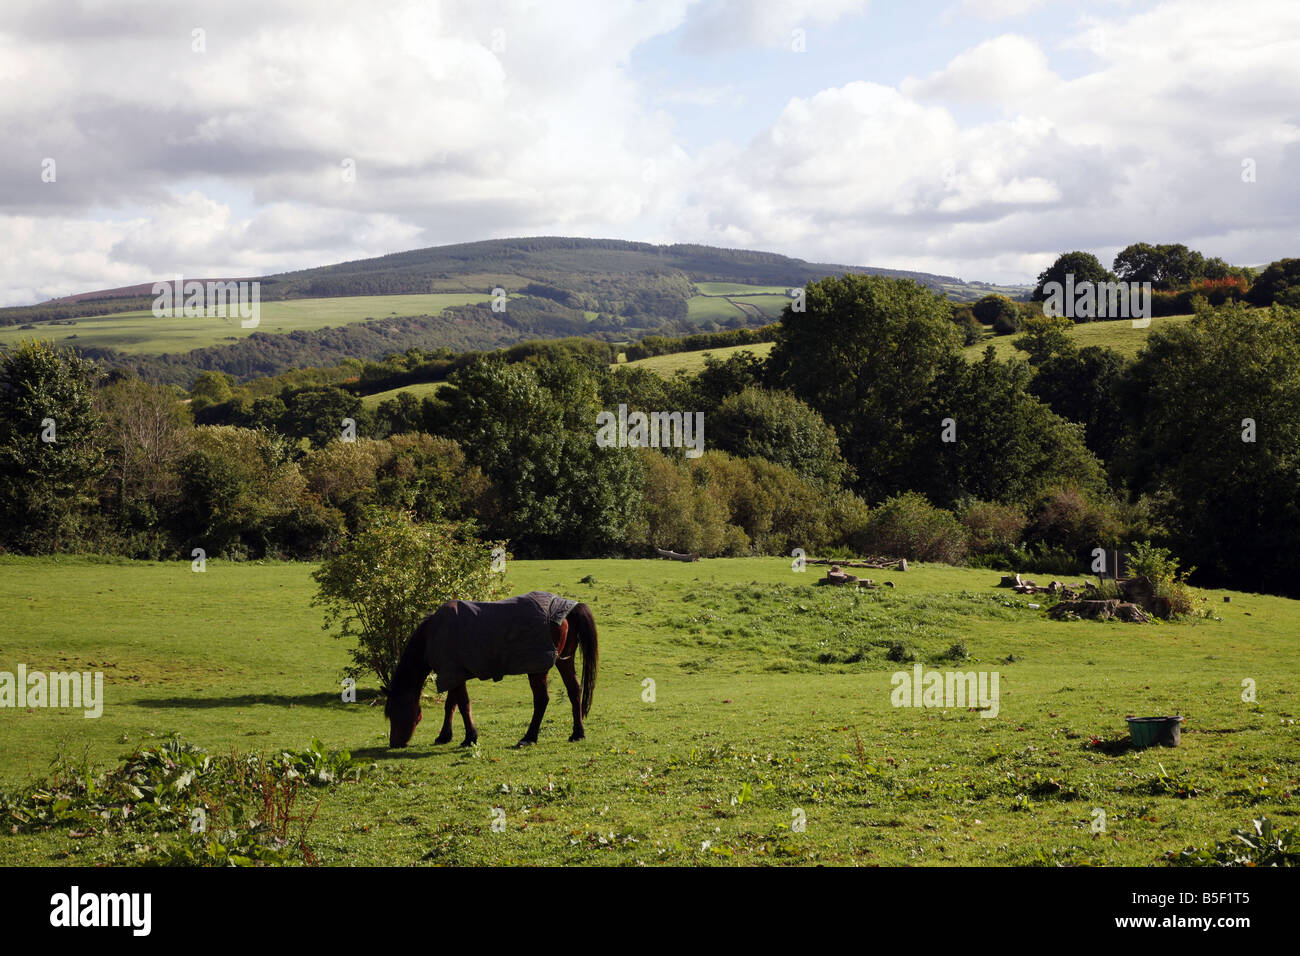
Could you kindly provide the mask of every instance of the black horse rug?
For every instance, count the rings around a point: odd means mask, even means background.
[[[546,592],[535,591],[517,597],[491,602],[451,601],[425,621],[429,631],[426,646],[427,662],[436,675],[436,688],[440,694],[453,689],[470,679],[501,681],[505,675],[545,673],[555,664],[557,650],[551,627],[558,627],[578,602]]]

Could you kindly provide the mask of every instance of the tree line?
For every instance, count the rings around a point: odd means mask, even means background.
[[[1061,320],[1030,318],[1016,343],[1030,359],[999,361],[991,348],[968,362],[950,302],[912,281],[851,274],[809,284],[802,313],[785,309],[767,360],[745,351],[667,380],[637,367],[610,367],[608,343],[551,342],[473,356],[449,372],[443,389],[419,401],[406,392],[370,411],[343,383],[299,380],[234,396],[229,380],[209,375],[189,393],[105,370],[83,357],[36,342],[6,351],[0,366],[0,547],[20,552],[95,551],[149,558],[186,557],[197,547],[211,556],[312,558],[328,553],[376,507],[405,510],[423,521],[455,520],[528,556],[643,555],[655,547],[706,554],[872,553],[1074,574],[1093,550],[1151,540],[1175,549],[1203,582],[1300,595],[1300,312],[1287,306],[1206,305],[1177,328],[1156,328],[1135,361],[1103,348],[1073,346]],[[622,404],[632,410],[704,412],[706,454],[687,459],[679,449],[598,447],[595,416]],[[419,354],[413,364],[457,359]]]

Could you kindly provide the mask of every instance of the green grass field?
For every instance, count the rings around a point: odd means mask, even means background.
[[[433,395],[447,383],[444,382],[429,382],[425,383],[416,383],[368,395],[362,397],[363,408],[373,409],[383,402],[394,398],[401,392],[409,392],[418,400]]]
[[[567,705],[557,678],[539,746],[513,750],[531,711],[525,678],[470,685],[481,737],[477,749],[433,745],[440,709],[431,698],[411,748],[391,752],[370,678],[353,705],[339,699],[345,646],[322,632],[307,564],[209,562],[201,575],[189,565],[0,557],[0,601],[6,609],[0,670],[102,670],[107,703],[99,720],[51,709],[0,710],[0,791],[41,779],[59,748],[103,768],[173,730],[215,754],[305,747],[313,737],[377,766],[362,779],[326,788],[308,840],[322,864],[1022,864],[1161,864],[1165,852],[1210,844],[1261,815],[1296,826],[1300,602],[1245,594],[1208,594],[1215,619],[1152,625],[1049,621],[1024,598],[994,588],[997,572],[922,565],[889,576],[898,588],[862,593],[810,586],[817,573],[794,574],[787,558],[719,559],[695,563],[604,560],[511,562],[510,591],[551,590],[587,601],[600,624],[601,672],[585,742],[568,743]],[[890,642],[899,642],[931,668],[999,672],[999,714],[987,719],[968,709],[891,707],[891,673],[912,667],[886,659]],[[122,832],[63,827],[13,834],[0,827],[0,863],[86,864],[130,858]],[[1183,714],[1187,719],[1180,748],[1128,750],[1125,714]],[[1246,678],[1258,684],[1258,704],[1240,699]],[[943,657],[960,642],[971,656],[960,664]],[[1096,807],[1106,813],[1106,833],[1091,833]]]
[[[672,353],[624,363],[614,367],[641,367],[670,379],[679,369],[692,374],[702,371],[705,366],[705,355],[712,355],[721,361],[738,352],[748,351],[763,359],[771,352],[774,343],[766,342],[691,352]]]
[[[1130,319],[1123,320],[1077,323],[1069,330],[1070,337],[1080,347],[1097,346],[1110,348],[1129,358],[1134,358],[1145,343],[1151,331],[1158,328],[1181,324],[1189,320],[1191,316],[1152,317],[1150,326],[1146,328],[1134,328]],[[968,359],[978,358],[987,346],[992,345],[998,358],[1004,360],[1013,356],[1023,359],[1027,357],[1025,353],[1018,350],[1012,344],[1018,334],[999,336],[990,336],[981,342],[965,348],[965,353]]]
[[[689,321],[699,323],[710,321],[721,323],[738,318],[753,320],[774,321],[779,318],[784,308],[791,301],[780,287],[764,286],[746,286],[734,283],[701,283],[700,287],[726,289],[726,293],[713,291],[694,296],[687,300],[687,317]]]
[[[769,285],[749,285],[741,283],[725,282],[697,282],[696,286],[704,296],[724,296],[739,295],[743,296],[763,294],[777,294],[784,298],[787,290],[785,286]]]
[[[1167,324],[1179,324],[1188,320],[1190,315],[1154,319],[1148,329],[1134,329],[1130,320],[1076,324],[1070,331],[1071,338],[1081,347],[1094,345],[1112,348],[1129,358],[1135,357],[1151,331]],[[704,356],[710,353],[722,360],[738,351],[749,350],[761,357],[766,357],[771,351],[772,343],[755,344],[656,356],[631,362],[625,365],[643,367],[669,378],[679,370],[694,374],[704,369]],[[999,361],[1011,357],[1026,358],[1026,354],[1016,349],[1012,343],[1016,335],[1002,336],[990,336],[981,342],[965,348],[964,353],[969,360],[978,359],[989,345],[993,346]],[[697,297],[693,302],[706,297]]]
[[[273,333],[321,329],[370,319],[437,314],[449,307],[490,301],[490,295],[475,292],[335,297],[264,302],[260,307],[260,322],[256,328],[242,329],[238,318],[159,318],[146,311],[77,318],[74,325],[37,323],[35,329],[22,329],[16,326],[0,327],[0,346],[11,345],[23,340],[38,339],[52,340],[58,345],[110,348],[133,354],[157,354],[178,352],[240,340],[255,331]]]

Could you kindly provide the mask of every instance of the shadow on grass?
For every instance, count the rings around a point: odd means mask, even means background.
[[[1130,737],[1122,737],[1105,740],[1101,740],[1097,743],[1088,745],[1086,749],[1090,752],[1100,753],[1107,756],[1120,756],[1136,750]]]
[[[437,755],[437,751],[420,748],[391,748],[382,746],[356,749],[350,751],[353,760],[368,761],[406,761],[426,759]]]
[[[344,708],[380,701],[383,697],[378,690],[358,690],[356,703],[344,703],[339,692],[296,695],[252,694],[224,697],[203,697],[195,696],[141,699],[135,702],[137,706],[162,708],[207,709],[226,707],[242,707],[260,705]]]

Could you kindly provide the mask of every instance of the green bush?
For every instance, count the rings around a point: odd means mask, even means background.
[[[1011,334],[1018,330],[1021,322],[1021,312],[1015,303],[1005,296],[989,294],[976,301],[971,308],[972,313],[976,320],[986,325],[992,325],[995,335]]]
[[[961,513],[961,520],[967,531],[972,552],[983,553],[996,550],[1001,551],[1014,547],[1022,541],[1028,518],[1021,505],[978,501],[968,503]]]
[[[1132,543],[1129,555],[1129,571],[1131,576],[1145,576],[1151,580],[1157,596],[1167,599],[1170,603],[1170,613],[1176,615],[1184,615],[1194,613],[1199,602],[1196,593],[1187,585],[1186,580],[1195,569],[1180,570],[1180,562],[1169,549],[1154,546],[1148,541]]]
[[[1057,485],[1047,489],[1037,497],[1030,510],[1030,520],[1026,535],[1028,541],[1063,550],[1074,556],[1076,565],[1095,548],[1115,548],[1119,546],[1126,530],[1118,509],[1108,502],[1072,485]]]
[[[756,456],[793,470],[807,481],[833,488],[841,486],[852,474],[841,455],[835,431],[811,408],[788,392],[749,387],[726,398],[708,418],[712,445],[742,458]]]
[[[449,599],[493,600],[505,591],[501,576],[492,571],[491,553],[495,547],[504,548],[504,542],[481,542],[452,524],[417,524],[405,513],[375,510],[368,513],[365,527],[347,538],[340,552],[327,558],[312,576],[319,586],[313,605],[325,607],[324,629],[340,626],[334,637],[355,639],[348,675],[355,677],[373,670],[386,694],[405,643],[421,620]]]
[[[922,494],[908,492],[889,498],[872,511],[863,535],[868,549],[873,553],[912,560],[957,564],[966,557],[968,546],[966,530],[954,514],[932,505]]]

